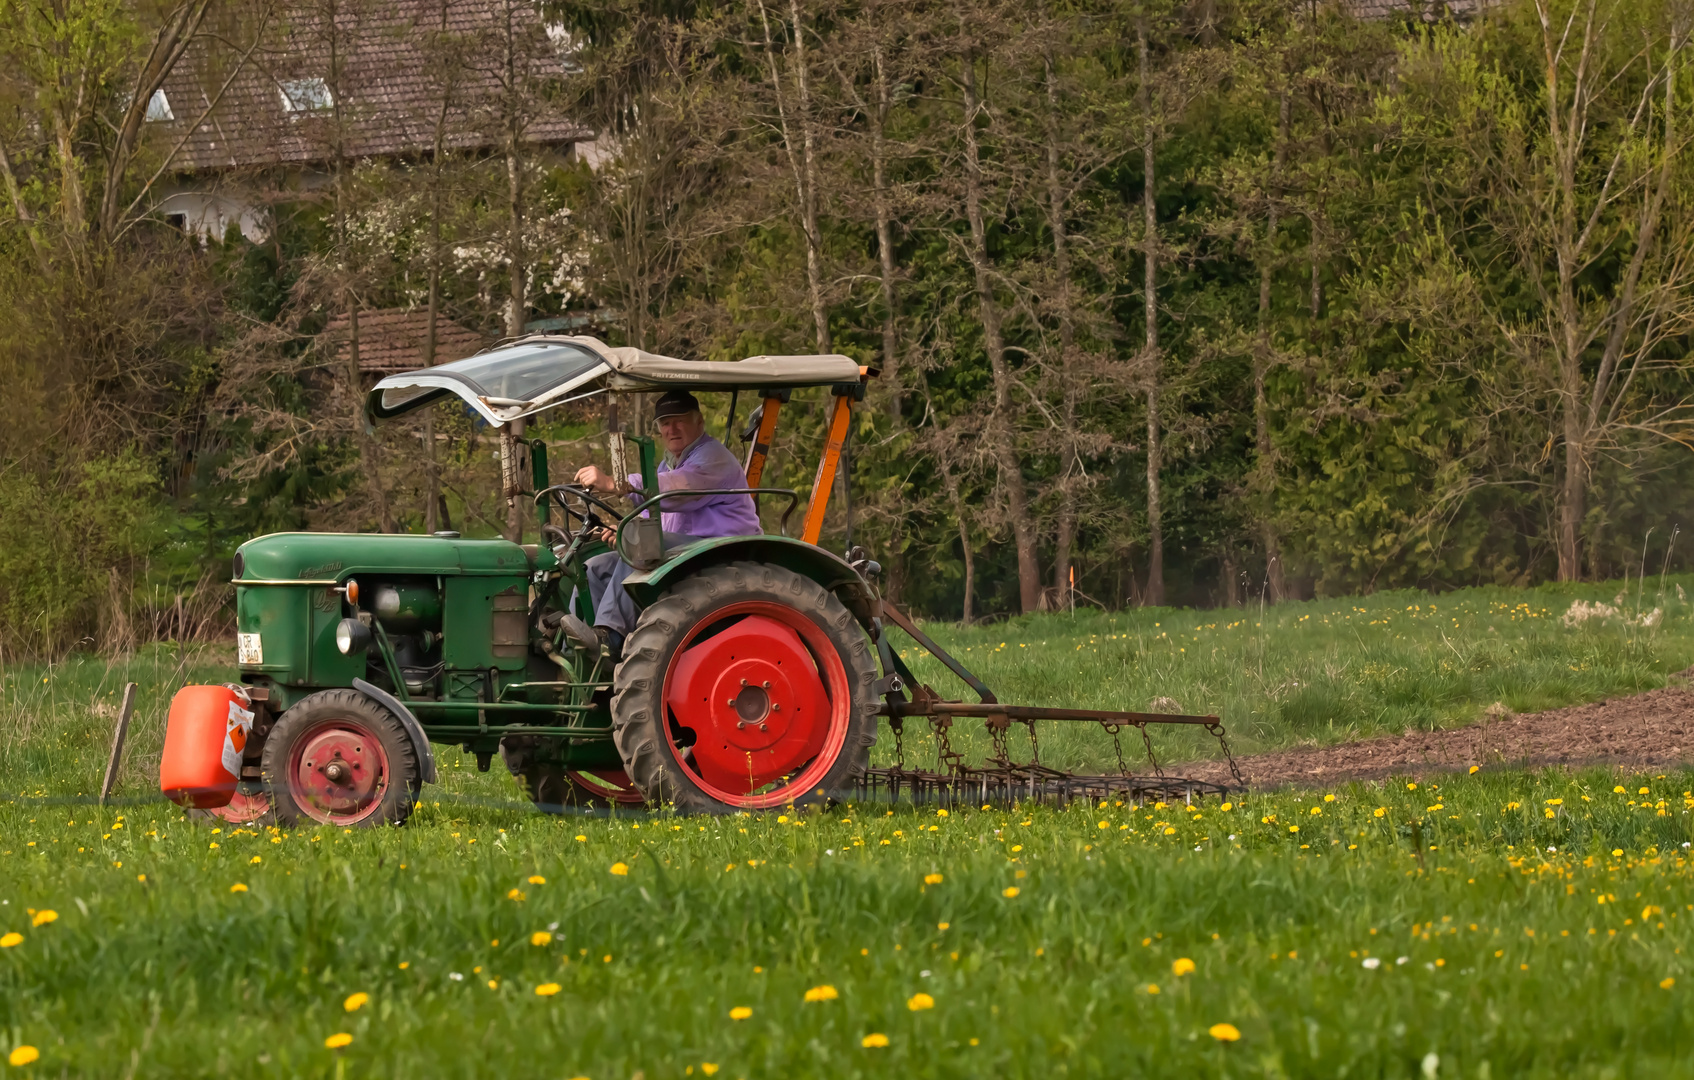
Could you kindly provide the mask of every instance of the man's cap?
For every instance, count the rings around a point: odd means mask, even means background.
[[[693,394],[685,390],[670,390],[659,396],[654,409],[655,420],[667,417],[684,415],[700,411],[700,404]]]

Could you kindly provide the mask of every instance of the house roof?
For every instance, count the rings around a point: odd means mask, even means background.
[[[546,83],[565,75],[565,65],[529,0],[354,0],[338,6],[333,21],[312,4],[296,3],[266,28],[264,42],[239,68],[228,41],[240,34],[202,33],[162,87],[170,117],[150,124],[166,148],[187,137],[173,164],[185,172],[323,162],[342,154],[358,157],[421,153],[432,149],[444,99],[448,101],[445,145],[455,150],[497,146],[503,137],[497,110],[503,91],[515,80],[532,106],[522,136],[530,144],[570,143],[592,136],[546,101]],[[515,44],[516,63],[507,66],[508,44]],[[193,125],[210,105],[213,110],[197,128]]]
[[[428,332],[428,315],[425,309],[392,308],[359,312],[359,354],[361,371],[382,374],[410,371],[422,367]],[[485,345],[480,335],[438,314],[436,328],[436,364],[442,364],[462,359],[475,353]],[[331,320],[322,333],[334,344],[336,359],[345,362],[350,350],[350,322],[342,313]]]

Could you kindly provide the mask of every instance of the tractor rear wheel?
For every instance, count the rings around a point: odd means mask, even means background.
[[[821,802],[850,793],[864,773],[876,732],[873,663],[864,633],[841,602],[814,580],[769,564],[736,563],[704,569],[681,580],[645,611],[624,645],[623,660],[614,674],[613,735],[629,776],[651,802],[668,803],[685,812],[722,812]]]
[[[378,703],[353,689],[336,689],[311,694],[284,712],[269,734],[261,758],[261,774],[278,821],[287,825],[318,823],[342,826],[369,826],[404,823],[416,803],[422,780],[417,751],[400,720]]]
[[[578,770],[539,760],[535,748],[524,741],[535,737],[509,736],[501,741],[501,758],[526,795],[539,810],[556,814],[569,807],[600,808],[641,805],[645,799],[623,770],[617,769]]]

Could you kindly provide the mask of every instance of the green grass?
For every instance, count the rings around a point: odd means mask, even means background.
[[[1494,702],[1523,713],[1655,688],[1694,661],[1694,583],[1687,577],[1645,584],[1550,585],[1534,589],[1466,589],[1442,595],[1412,592],[1203,612],[1165,609],[1018,618],[986,627],[940,627],[939,640],[1009,703],[1220,715],[1236,753],[1473,723]],[[1098,728],[1049,725],[1042,732],[1043,759],[1067,768],[1114,766]],[[939,664],[908,642],[904,654],[917,675],[947,697],[975,698]],[[1201,733],[1180,731],[1154,737],[1162,759],[1216,756],[1215,745]],[[1611,603],[1621,597],[1625,616],[1662,612],[1650,627],[1624,617],[1596,618],[1568,627],[1562,619],[1575,601]],[[910,760],[933,761],[934,742],[920,734],[907,739]],[[1013,732],[1013,749],[1025,753],[1028,741]]]
[[[510,779],[445,750],[443,782],[404,829],[214,830],[146,797],[167,694],[181,681],[227,677],[222,653],[181,655],[164,646],[114,666],[89,658],[0,674],[0,931],[23,939],[0,950],[0,1051],[33,1045],[41,1059],[4,1075],[531,1076],[618,1078],[807,1076],[1518,1076],[1694,1076],[1694,891],[1688,850],[1694,774],[1482,773],[1409,788],[1405,781],[1169,807],[1012,808],[953,812],[872,806],[718,819],[545,817],[519,806]],[[1694,658],[1687,607],[1676,604],[1656,629],[1556,623],[1571,599],[1616,591],[1457,594],[1446,598],[1397,597],[1284,607],[1239,621],[1171,612],[1065,617],[947,633],[1009,700],[1139,706],[1162,694],[1191,709],[1221,709],[1240,742],[1264,745],[1462,721],[1494,699],[1524,709],[1656,685]],[[94,808],[111,709],[126,679],[144,685],[121,807]],[[1287,708],[1308,677],[1335,703],[1316,713]],[[1489,614],[1509,597],[1535,617]],[[1207,1032],[1224,1022],[1242,1035],[1226,1045]],[[804,1001],[817,986],[834,987],[834,1001]]]

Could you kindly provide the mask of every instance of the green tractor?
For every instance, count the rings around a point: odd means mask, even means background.
[[[1042,718],[1099,721],[1111,731],[1158,721],[1215,725],[1217,719],[1006,706],[880,597],[873,582],[879,568],[857,548],[844,557],[817,545],[855,401],[862,401],[869,372],[845,356],[757,357],[734,362],[686,362],[581,337],[533,336],[451,364],[384,378],[371,392],[366,411],[375,422],[446,400],[463,403],[496,428],[599,393],[750,392],[762,400],[745,428],[744,486],[691,494],[740,494],[783,503],[779,533],[710,538],[667,549],[657,516],[673,492],[660,492],[655,442],[644,437],[612,439],[614,473],[638,472],[649,498],[632,510],[590,486],[551,483],[544,442],[530,444],[539,545],[436,535],[281,533],[251,539],[234,556],[240,686],[231,686],[230,737],[203,788],[222,790],[196,803],[229,820],[358,826],[403,822],[437,771],[432,744],[458,745],[487,770],[496,754],[543,810],[662,803],[684,812],[724,812],[803,804],[905,788],[913,797],[1088,796],[1104,791],[1172,794],[1167,778],[1082,777],[1010,762],[1003,751],[1006,726]],[[797,538],[785,534],[799,494],[759,485],[778,417],[793,389],[826,386],[833,397],[825,448]],[[925,716],[940,735],[960,715],[983,717],[1001,753],[989,770],[945,761],[946,773],[868,767],[881,715],[897,730],[906,717]],[[640,614],[618,655],[568,632],[566,616],[592,621],[586,562],[613,549],[634,569],[621,584]],[[892,620],[978,691],[978,703],[949,702],[916,683],[883,629]]]

